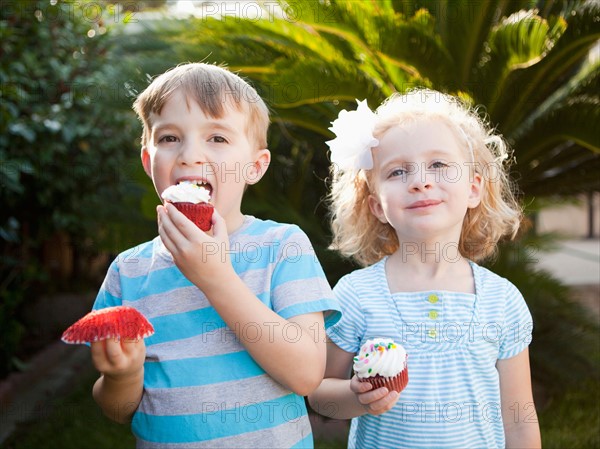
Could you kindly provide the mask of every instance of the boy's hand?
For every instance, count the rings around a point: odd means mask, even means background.
[[[212,235],[202,231],[170,203],[166,203],[165,206],[157,206],[159,234],[165,246],[173,256],[175,263],[187,279],[203,290],[226,281],[228,275],[235,274],[229,259],[229,240],[225,221],[215,209],[212,219]]]
[[[94,367],[106,377],[116,380],[123,379],[138,374],[143,367],[146,351],[145,344],[143,339],[135,340],[127,340],[109,339],[91,343],[91,353]]]
[[[109,339],[91,343],[91,350],[92,360],[96,369],[102,373],[100,377],[95,383],[93,389],[93,397],[106,415],[113,420],[120,423],[128,422],[139,405],[143,394],[144,364],[146,352],[144,339],[130,340]]]
[[[369,382],[360,382],[355,374],[351,380],[350,387],[351,391],[357,395],[358,401],[362,404],[369,414],[376,415],[382,414],[390,410],[397,402],[400,396],[399,392],[393,391],[389,392],[387,388],[383,387],[373,390],[373,387]]]

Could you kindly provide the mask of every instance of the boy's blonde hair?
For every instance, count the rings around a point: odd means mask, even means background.
[[[499,239],[505,235],[515,237],[522,217],[522,210],[514,196],[508,174],[508,147],[502,137],[496,134],[474,109],[455,97],[426,89],[414,89],[402,95],[393,93],[376,111],[376,122],[373,132],[374,138],[379,138],[392,127],[400,126],[422,120],[442,119],[454,133],[459,143],[463,143],[473,170],[482,176],[482,189],[481,202],[477,207],[467,210],[458,244],[461,255],[475,261],[480,261],[494,254]],[[353,259],[362,266],[370,265],[395,252],[399,247],[400,243],[394,230],[390,224],[380,222],[370,211],[368,197],[372,193],[371,170],[353,170],[339,171],[332,165],[332,186],[329,200],[332,222],[333,237],[332,248]]]
[[[137,98],[133,104],[133,108],[143,123],[142,146],[148,145],[152,126],[151,113],[159,114],[169,97],[178,89],[183,89],[186,97],[197,102],[204,113],[213,118],[219,118],[223,117],[228,107],[233,106],[247,115],[246,132],[249,137],[255,144],[257,149],[267,149],[267,131],[269,124],[269,110],[254,88],[241,78],[228,70],[219,66],[202,63],[186,63],[169,70],[155,78],[152,82]]]

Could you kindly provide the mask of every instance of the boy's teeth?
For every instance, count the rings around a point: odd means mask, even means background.
[[[207,187],[208,185],[209,184],[201,181],[183,181],[177,184],[192,184],[198,187]]]

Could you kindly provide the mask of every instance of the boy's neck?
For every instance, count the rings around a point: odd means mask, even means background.
[[[230,235],[236,231],[241,228],[244,223],[245,219],[244,215],[241,211],[237,211],[236,213],[229,216],[230,217],[225,217],[227,227],[227,231],[229,235]]]

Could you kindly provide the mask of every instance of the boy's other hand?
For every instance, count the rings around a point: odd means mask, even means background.
[[[137,374],[143,368],[146,352],[145,344],[143,339],[134,340],[116,339],[109,339],[91,343],[91,353],[93,363],[97,370],[105,376],[116,380]]]
[[[387,388],[383,387],[373,390],[373,386],[368,382],[360,382],[355,374],[351,380],[350,387],[351,391],[357,395],[357,399],[364,407],[369,414],[376,415],[382,414],[390,410],[395,405],[399,398],[400,394],[394,390],[390,392]]]
[[[159,234],[165,246],[173,256],[175,263],[187,279],[203,290],[226,281],[227,276],[235,274],[229,259],[229,240],[226,223],[216,209],[213,213],[211,235],[201,230],[171,204],[167,203],[157,207]]]

